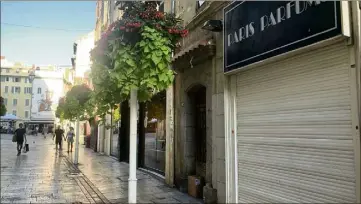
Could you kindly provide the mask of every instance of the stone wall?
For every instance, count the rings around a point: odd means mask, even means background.
[[[212,184],[213,188],[217,189],[218,202],[223,204],[226,200],[225,183],[225,146],[224,111],[224,85],[223,62],[223,37],[222,33],[212,33],[214,39],[216,44],[216,54],[213,58],[193,67],[188,62],[182,63],[182,71],[177,71],[174,96],[175,104],[175,177],[176,183],[186,176],[188,172],[192,172],[191,164],[194,155],[190,152],[193,152],[192,145],[187,145],[193,142],[191,121],[190,112],[188,109],[189,103],[186,96],[188,90],[194,85],[201,84],[207,88],[207,168],[206,181]],[[199,12],[195,12],[195,3],[187,1],[177,1],[176,11],[182,13],[178,15],[184,19],[185,23],[190,29],[190,35],[197,36],[199,32],[205,32],[199,29],[207,19],[223,19],[223,7],[227,4],[220,2],[209,2],[203,6],[203,11]],[[186,44],[193,44],[185,39],[183,43],[183,49],[187,48]]]
[[[213,124],[214,139],[213,148],[214,158],[212,166],[214,176],[213,179],[213,187],[217,189],[218,193],[218,202],[225,203],[226,199],[225,184],[226,180],[225,165],[225,134],[224,111],[224,83],[223,62],[223,33],[222,32],[218,33],[214,33],[214,37],[216,42],[216,54],[214,58],[214,74],[215,78],[214,83],[213,101],[214,101]],[[214,18],[212,19],[223,19],[223,9],[216,11]]]

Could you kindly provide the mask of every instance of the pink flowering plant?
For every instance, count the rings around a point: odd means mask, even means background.
[[[102,35],[100,40],[96,44],[95,48],[91,52],[92,61],[93,63],[91,76],[94,88],[94,95],[98,102],[97,107],[102,106],[111,107],[120,102],[128,99],[131,88],[138,88],[138,101],[144,101],[148,100],[156,93],[167,88],[172,83],[174,78],[173,71],[170,69],[172,53],[180,39],[188,35],[188,30],[184,29],[181,20],[172,14],[157,11],[157,6],[156,2],[135,2],[125,2],[124,14],[121,19],[111,24]]]

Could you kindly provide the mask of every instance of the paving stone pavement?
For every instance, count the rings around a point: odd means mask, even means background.
[[[12,135],[5,134],[1,134],[1,203],[69,203],[78,202],[89,203],[93,201],[83,191],[83,186],[78,184],[76,177],[72,176],[71,172],[65,158],[55,151],[55,145],[50,136],[46,138],[39,136],[27,136],[30,151],[17,156],[16,143],[11,143]]]
[[[85,148],[82,145],[79,151],[79,163],[78,167],[81,171],[91,182],[95,184],[101,193],[112,203],[127,203],[128,199],[128,177],[129,167],[127,163],[119,162],[114,158],[95,152],[91,149]],[[192,197],[166,185],[164,182],[145,172],[137,170],[137,202],[140,203],[203,203],[202,200],[196,199]],[[74,153],[69,153],[69,160],[73,161],[74,157]]]
[[[1,134],[1,203],[73,203],[77,202],[88,203],[127,203],[128,185],[128,170],[129,166],[125,163],[119,162],[110,157],[99,154],[90,149],[85,148],[81,145],[79,156],[79,164],[77,167],[72,164],[74,153],[68,153],[64,150],[60,152],[56,152],[54,142],[49,136],[45,139],[40,136],[28,136],[28,141],[30,148],[29,152],[16,157],[16,144],[11,142],[12,135],[5,134]],[[202,203],[202,202],[165,185],[164,182],[157,179],[142,171],[137,171],[138,183],[137,203]]]

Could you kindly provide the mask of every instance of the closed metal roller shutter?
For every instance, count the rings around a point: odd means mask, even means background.
[[[249,203],[278,202],[320,202],[335,203],[356,202],[355,181],[354,152],[351,124],[351,106],[349,72],[349,57],[347,47],[343,44],[337,44],[265,66],[243,71],[237,75],[237,113],[238,165],[238,196],[239,202]]]

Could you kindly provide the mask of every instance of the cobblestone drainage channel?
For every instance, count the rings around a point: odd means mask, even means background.
[[[76,166],[70,161],[68,157],[63,157],[66,159],[62,161],[64,161],[66,165],[69,169],[69,173],[67,176],[70,178],[75,180],[88,200],[92,203],[102,203],[109,204],[111,203],[96,187]],[[82,203],[80,202],[72,202],[75,203]]]

